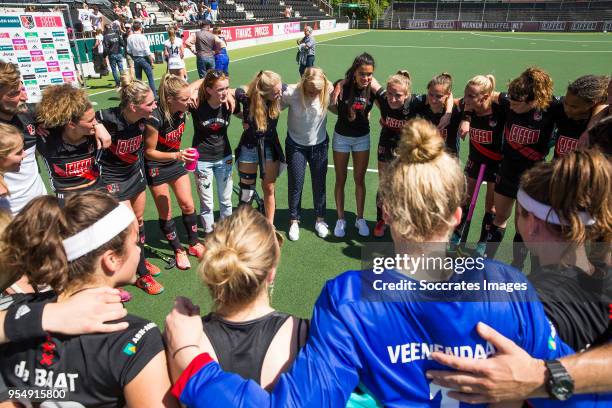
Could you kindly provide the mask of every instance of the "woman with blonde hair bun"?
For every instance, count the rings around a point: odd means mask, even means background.
[[[315,230],[320,238],[325,238],[329,233],[328,226],[325,222],[326,202],[326,180],[328,161],[328,151],[329,139],[326,129],[328,107],[333,86],[321,68],[313,67],[305,68],[304,74],[298,84],[288,86],[283,93],[281,105],[283,109],[288,108],[287,130],[287,138],[285,143],[288,171],[288,182],[289,212],[290,226],[288,236],[291,241],[299,239],[299,228],[302,192],[305,174],[306,164],[310,166],[315,214]]]
[[[210,356],[211,349],[202,342],[200,316],[181,314],[175,309],[166,320],[169,351],[175,353],[174,368],[184,369],[172,392],[190,407],[209,407],[213,395],[215,406],[256,406],[344,406],[352,390],[359,384],[364,385],[382,405],[390,407],[421,406],[445,406],[452,403],[444,389],[430,383],[425,373],[440,366],[430,359],[433,352],[442,351],[483,359],[497,351],[494,347],[476,335],[475,326],[482,321],[506,335],[537,358],[548,359],[571,353],[569,348],[555,337],[535,292],[521,272],[499,262],[478,258],[466,262],[446,257],[447,240],[461,217],[461,206],[465,193],[465,180],[458,159],[445,151],[445,143],[434,125],[425,120],[417,119],[406,123],[397,150],[398,158],[390,163],[381,184],[385,220],[390,229],[393,243],[388,252],[389,257],[373,259],[373,267],[362,271],[348,271],[327,282],[315,305],[308,341],[288,373],[282,374],[271,394],[239,376],[225,372]],[[420,260],[418,267],[400,261],[408,258]],[[510,290],[491,288],[510,284]]]
[[[202,347],[211,350],[211,356],[228,371],[238,373],[244,378],[252,379],[265,388],[271,390],[282,372],[286,371],[305,342],[308,330],[308,320],[277,311],[270,305],[272,290],[280,257],[280,250],[283,240],[264,216],[251,207],[243,205],[230,216],[218,222],[206,242],[207,250],[204,254],[198,272],[208,289],[213,300],[213,311],[200,320],[203,324]]]

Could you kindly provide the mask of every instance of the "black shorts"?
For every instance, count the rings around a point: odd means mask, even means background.
[[[145,160],[145,174],[148,186],[156,186],[170,182],[175,180],[188,173],[181,162],[175,161],[168,163],[149,162]]]
[[[109,175],[108,172],[104,173],[102,178],[106,190],[114,196],[120,201],[128,201],[140,194],[146,189],[146,184],[143,172],[142,166],[135,171],[132,171],[129,175],[122,177],[115,175]]]
[[[521,177],[523,173],[535,165],[538,162],[530,161],[516,161],[508,159],[504,159],[501,164],[496,181],[495,192],[510,198],[516,199]]]
[[[484,163],[486,166],[483,181],[488,182],[495,182],[497,175],[499,167],[499,162],[495,163],[489,162],[479,162],[468,158],[464,170],[466,176],[477,180],[480,170],[480,165]]]
[[[64,191],[56,191],[56,196],[58,200],[60,207],[64,207],[67,200],[74,195],[89,191],[96,191],[94,190],[103,191],[107,191],[100,178],[94,183],[85,187],[77,189]]]
[[[396,150],[398,142],[398,138],[386,137],[381,135],[378,146],[378,161],[387,163],[393,160],[396,156],[395,150]]]

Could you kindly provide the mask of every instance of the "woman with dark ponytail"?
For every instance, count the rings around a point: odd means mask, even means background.
[[[334,231],[335,237],[344,237],[346,232],[345,207],[345,195],[344,191],[347,177],[348,163],[351,153],[353,158],[353,175],[355,183],[356,213],[356,220],[355,225],[360,236],[368,236],[370,232],[364,217],[365,196],[366,196],[365,178],[370,152],[370,134],[369,113],[374,105],[375,93],[371,87],[375,65],[373,57],[369,53],[364,53],[355,58],[351,66],[346,72],[342,87],[341,93],[336,105],[330,105],[330,110],[337,113],[338,119],[334,129],[332,144],[336,180],[335,187],[335,199],[338,218]]]
[[[22,270],[34,285],[50,285],[58,303],[70,302],[71,298],[85,289],[107,286],[114,287],[134,283],[140,256],[136,218],[132,210],[104,192],[90,191],[69,197],[63,209],[55,196],[41,196],[31,201],[5,230],[0,241],[0,270]],[[129,327],[120,332],[70,336],[43,334],[3,345],[0,349],[2,376],[8,387],[30,387],[44,390],[61,388],[66,390],[67,398],[82,406],[175,407],[177,402],[169,395],[170,383],[162,338],[155,324],[135,316],[128,315],[120,321],[129,323]],[[4,326],[8,337],[15,340],[36,315],[22,311],[38,310],[36,296],[6,314],[6,321],[17,323]]]

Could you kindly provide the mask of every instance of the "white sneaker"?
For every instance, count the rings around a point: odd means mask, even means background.
[[[288,236],[289,240],[293,241],[297,241],[299,238],[299,224],[296,222],[292,222],[290,227],[289,229]]]
[[[356,220],[355,226],[358,230],[359,235],[364,236],[369,236],[370,231],[365,220],[366,219],[361,218]]]
[[[334,233],[335,236],[341,238],[345,236],[346,221],[343,219],[338,219],[335,226]]]
[[[317,221],[315,224],[315,230],[320,238],[325,238],[328,236],[329,232],[328,225],[323,221]]]

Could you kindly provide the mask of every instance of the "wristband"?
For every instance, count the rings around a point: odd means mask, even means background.
[[[172,358],[174,359],[176,358],[176,354],[184,349],[191,347],[194,347],[199,348],[199,346],[194,344],[190,345],[186,345],[181,347],[174,351],[173,355],[172,353]]]
[[[5,318],[4,327],[4,331],[7,338],[12,342],[19,342],[47,336],[42,327],[42,320],[43,310],[48,302],[35,302],[11,306],[8,310]]]

